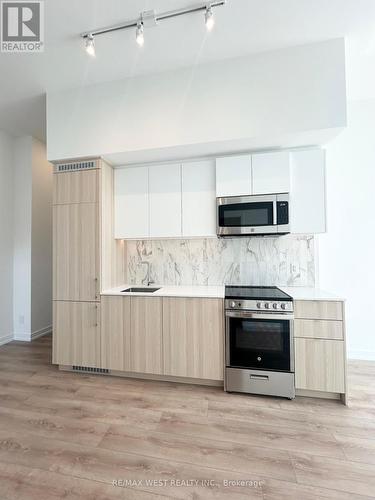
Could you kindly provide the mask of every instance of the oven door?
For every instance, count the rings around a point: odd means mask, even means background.
[[[293,315],[287,314],[269,314],[253,313],[242,311],[226,311],[226,367],[294,372],[293,327]]]
[[[218,235],[263,234],[277,233],[277,199],[276,195],[269,195],[265,196],[253,196],[220,198],[217,199],[217,231]]]

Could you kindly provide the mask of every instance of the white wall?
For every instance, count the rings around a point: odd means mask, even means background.
[[[277,146],[278,137],[290,135],[295,141],[299,134],[310,132],[308,144],[314,144],[315,139],[311,132],[346,126],[345,55],[344,41],[339,39],[227,60],[155,75],[146,75],[125,80],[86,87],[47,95],[47,136],[48,156],[50,160],[127,152],[126,161],[143,161],[148,151],[150,160],[162,159],[160,151],[188,148],[190,156],[209,153],[211,144],[212,153],[223,152],[223,144],[228,152],[239,147]]]
[[[0,235],[1,233],[0,242],[0,345],[10,340],[13,336],[13,200],[13,180],[12,157],[13,138],[0,130]]]
[[[14,216],[13,220],[14,228],[13,283],[13,302],[14,338],[18,340],[30,340],[37,335],[50,331],[52,322],[52,223],[51,219],[52,179],[52,166],[47,162],[45,146],[34,138],[27,136],[15,140],[14,147],[14,195],[13,206]]]
[[[375,328],[372,316],[374,311],[375,253],[375,215],[374,211],[375,191],[375,100],[352,102],[348,104],[348,128],[331,143],[327,146],[327,187],[328,233],[319,236],[319,265],[320,287],[335,292],[347,298],[346,309],[348,344],[348,354],[350,358],[369,359],[375,360]]]
[[[52,165],[46,160],[46,148],[44,144],[33,138],[32,149],[32,220],[31,243],[31,332],[34,337],[51,329],[52,321],[52,188]]]
[[[31,333],[31,231],[32,209],[32,138],[29,136],[16,139],[14,145],[14,194],[13,205],[14,219],[13,217],[14,231],[13,289],[14,299],[14,334],[17,339],[29,338]]]

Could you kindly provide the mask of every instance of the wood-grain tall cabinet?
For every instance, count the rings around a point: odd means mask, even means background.
[[[125,264],[124,247],[123,242],[114,240],[113,215],[113,169],[101,159],[75,162],[59,163],[55,165],[54,176],[53,209],[53,363],[61,365],[89,367],[99,367],[101,359],[100,318],[100,291],[124,282]]]

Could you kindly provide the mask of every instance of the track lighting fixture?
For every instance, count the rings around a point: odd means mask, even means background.
[[[206,7],[205,18],[205,24],[208,31],[210,31],[213,29],[215,21],[211,5],[209,5]]]
[[[142,21],[140,21],[137,23],[136,34],[136,40],[138,44],[138,45],[142,47],[144,44],[144,26]]]
[[[95,57],[95,43],[94,38],[92,34],[88,34],[85,39],[85,47],[86,51],[91,57]]]
[[[186,14],[199,13],[204,12],[205,20],[205,24],[208,31],[212,30],[215,23],[213,9],[225,5],[226,0],[217,0],[207,3],[203,3],[189,7],[157,14],[153,10],[142,12],[138,19],[125,22],[120,24],[89,31],[81,34],[85,44],[85,49],[90,56],[95,56],[95,46],[94,37],[112,32],[131,28],[136,29],[136,41],[140,47],[144,45],[144,29],[148,29],[157,26],[159,22],[181,16]]]

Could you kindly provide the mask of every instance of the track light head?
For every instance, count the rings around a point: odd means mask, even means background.
[[[209,5],[206,7],[205,16],[205,22],[207,30],[210,31],[213,29],[215,22],[213,13],[211,5]]]
[[[95,43],[94,38],[92,34],[88,34],[85,39],[85,49],[88,54],[92,57],[95,57]]]
[[[136,41],[138,44],[138,45],[142,47],[144,44],[144,26],[142,21],[138,21],[136,31]]]

